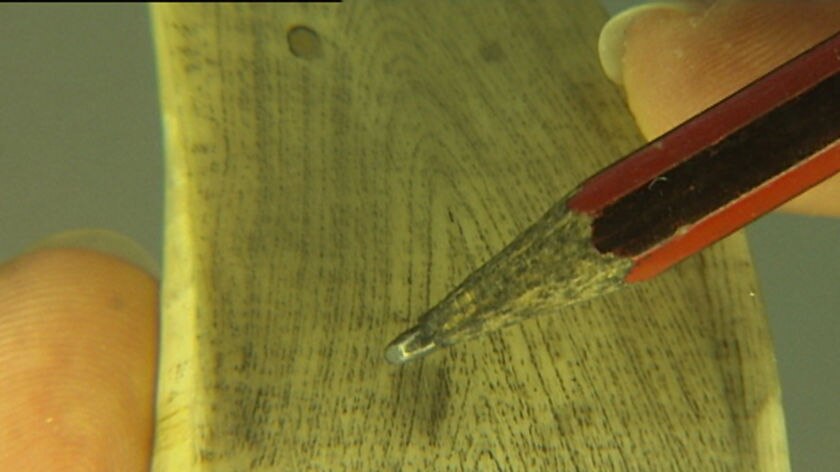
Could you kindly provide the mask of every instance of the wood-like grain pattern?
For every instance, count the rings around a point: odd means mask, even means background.
[[[167,215],[162,340],[155,467],[158,471],[217,470],[341,471],[785,470],[787,462],[778,384],[770,341],[745,241],[739,234],[679,266],[661,280],[510,329],[397,369],[381,358],[386,343],[582,179],[640,144],[621,98],[598,69],[595,43],[604,15],[593,1],[348,1],[343,4],[209,5],[157,5],[153,7],[167,144]]]

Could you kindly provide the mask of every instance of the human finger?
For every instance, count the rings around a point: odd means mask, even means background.
[[[0,470],[148,470],[152,443],[157,337],[157,281],[147,270],[119,256],[72,245],[44,247],[30,252],[0,266],[0,369],[5,377],[0,393]],[[107,236],[112,246],[131,245]]]
[[[712,2],[673,2],[653,4],[631,10],[615,17],[603,29],[600,44],[601,59],[608,76],[623,86],[628,104],[644,137],[653,139],[683,122],[817,43],[840,30],[840,9],[835,2],[817,1],[752,1],[721,0]],[[784,205],[784,210],[802,213],[840,216],[840,175],[837,175]]]

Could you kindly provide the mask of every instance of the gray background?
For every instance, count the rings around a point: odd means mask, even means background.
[[[0,10],[0,219],[3,231],[0,240],[0,260],[8,259],[38,239],[64,229],[79,227],[106,227],[131,236],[159,257],[161,249],[162,193],[162,146],[153,52],[147,9],[145,5],[1,5]],[[774,336],[783,390],[793,469],[799,471],[829,471],[840,462],[840,385],[838,381],[840,285],[836,274],[840,273],[840,220],[773,214],[753,224],[748,231]],[[603,1],[612,12],[633,1],[624,0]]]

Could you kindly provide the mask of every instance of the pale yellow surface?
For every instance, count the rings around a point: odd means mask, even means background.
[[[618,92],[599,71],[596,46],[603,14],[593,1],[431,1],[360,1],[315,5],[158,5],[153,8],[167,142],[167,208],[162,340],[155,470],[410,471],[787,470],[787,455],[779,391],[770,339],[745,241],[737,234],[654,282],[521,325],[396,369],[382,360],[384,345],[583,178],[641,143]]]

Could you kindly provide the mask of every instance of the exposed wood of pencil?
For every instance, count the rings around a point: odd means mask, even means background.
[[[417,2],[348,2],[331,5],[157,5],[153,7],[167,142],[167,215],[161,359],[154,469],[161,470],[786,470],[787,458],[779,390],[771,344],[744,238],[738,233],[655,281],[458,347],[417,364],[394,369],[381,359],[384,344],[581,180],[641,143],[619,96],[598,69],[595,42],[604,17],[594,2],[433,1]]]

